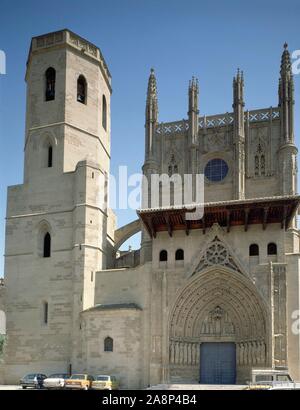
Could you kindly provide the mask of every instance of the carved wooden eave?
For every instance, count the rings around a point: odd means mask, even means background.
[[[267,229],[268,224],[279,223],[282,229],[287,229],[296,213],[300,202],[300,196],[295,195],[291,196],[281,196],[240,200],[235,200],[216,202],[212,202],[198,205],[204,207],[204,213],[201,219],[194,220],[186,219],[187,214],[191,215],[196,208],[175,206],[156,208],[142,209],[137,211],[139,217],[145,226],[150,236],[155,239],[157,232],[167,231],[171,237],[174,231],[184,230],[188,236],[191,229],[202,229],[203,233],[215,223],[226,228],[228,233],[233,226],[243,226],[246,232],[252,224],[260,224],[263,229]]]

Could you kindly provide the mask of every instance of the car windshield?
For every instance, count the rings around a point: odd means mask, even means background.
[[[271,382],[273,380],[273,376],[268,374],[259,374],[261,375],[256,375],[256,382]]]
[[[72,375],[70,379],[76,380],[80,380],[85,379],[85,375],[83,374],[74,374],[76,375]]]
[[[285,375],[277,375],[277,380],[280,381],[284,382],[288,382],[292,381],[291,377],[287,374],[283,374]]]
[[[96,380],[99,381],[108,381],[109,380],[109,376],[99,375],[101,376],[96,376]]]
[[[27,375],[23,378],[26,379],[33,379],[38,375],[34,374],[30,374],[28,375]]]

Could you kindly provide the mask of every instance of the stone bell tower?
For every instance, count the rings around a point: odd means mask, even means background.
[[[5,282],[7,286],[7,331],[8,341],[5,355],[7,382],[13,382],[28,371],[28,362],[32,371],[51,373],[81,370],[82,347],[81,342],[81,312],[94,305],[95,281],[95,271],[106,268],[107,229],[108,219],[106,199],[106,189],[110,163],[110,113],[111,79],[109,71],[99,48],[68,30],[64,30],[32,38],[26,69],[27,97],[24,159],[24,183],[8,189],[5,260]]]
[[[101,165],[103,171],[107,172],[109,168],[110,142],[110,111],[111,77],[101,52],[97,47],[67,30],[38,37],[32,39],[26,70],[27,98],[25,144],[25,182],[36,175],[40,175],[40,168],[49,168],[42,151],[47,144],[53,144],[53,168],[57,173],[74,171],[78,162],[87,159]],[[64,149],[54,152],[61,136]],[[37,149],[41,155],[37,159]]]

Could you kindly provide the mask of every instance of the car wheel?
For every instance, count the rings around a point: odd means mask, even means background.
[[[26,389],[26,386],[22,386],[21,385],[22,389]]]

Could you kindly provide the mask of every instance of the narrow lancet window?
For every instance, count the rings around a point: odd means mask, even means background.
[[[159,261],[162,262],[166,262],[168,259],[168,252],[165,250],[161,250],[159,256]]]
[[[43,255],[44,258],[52,256],[51,255],[51,237],[49,233],[50,232],[47,232],[44,237]]]
[[[106,337],[104,340],[104,351],[107,352],[112,352],[113,350],[113,339],[110,337]]]
[[[44,302],[43,305],[43,322],[46,326],[48,323],[48,302]]]
[[[52,167],[53,163],[53,150],[52,146],[49,146],[48,149],[48,166],[49,168]]]
[[[45,99],[46,101],[50,101],[55,99],[55,88],[56,76],[56,72],[54,68],[50,67],[46,70],[45,76],[46,78],[46,82]]]
[[[105,95],[103,95],[102,100],[102,125],[105,130],[107,130],[107,104]]]
[[[77,81],[77,101],[81,103],[86,104],[87,90],[87,83],[83,75],[80,75]]]

